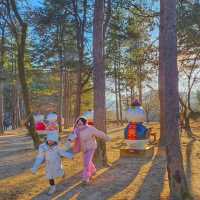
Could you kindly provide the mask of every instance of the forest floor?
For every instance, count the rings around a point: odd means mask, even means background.
[[[82,163],[81,154],[76,155],[74,160],[63,159],[63,163],[66,174],[66,176],[57,180],[57,192],[51,197],[47,196],[48,187],[48,183],[44,176],[44,167],[41,168],[35,176],[30,172],[36,153],[33,149],[30,137],[25,136],[24,131],[10,131],[5,135],[0,137],[0,200],[51,200],[73,200],[77,199],[82,200],[166,200],[169,193],[167,172],[166,171],[166,159],[165,154],[161,151],[157,151],[157,146],[155,149],[155,156],[152,158],[137,157],[125,158],[121,158],[119,152],[121,143],[123,142],[123,132],[116,129],[116,131],[111,133],[112,141],[107,143],[107,154],[109,162],[112,166],[99,169],[90,185],[84,187],[81,183],[81,177]],[[200,141],[188,139],[184,133],[181,136],[182,149],[186,174],[187,175],[188,183],[195,200],[200,200],[200,172],[199,168],[200,164]],[[200,123],[192,123],[193,133],[200,137]],[[159,125],[151,122],[152,131],[159,134]]]

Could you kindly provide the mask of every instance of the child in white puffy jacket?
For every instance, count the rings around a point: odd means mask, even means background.
[[[50,195],[54,193],[56,190],[55,181],[53,180],[57,177],[61,177],[64,176],[64,171],[62,167],[62,164],[61,157],[65,157],[71,159],[73,158],[73,154],[69,152],[64,151],[63,149],[58,146],[59,136],[57,133],[48,133],[47,137],[47,141],[39,146],[39,151],[37,157],[33,166],[31,170],[33,173],[37,173],[36,172],[39,167],[43,162],[45,163],[46,171],[46,175],[49,181],[50,187],[48,194]]]

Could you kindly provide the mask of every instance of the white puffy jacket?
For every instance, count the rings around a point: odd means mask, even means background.
[[[57,145],[50,146],[45,143],[44,143],[39,146],[39,151],[36,159],[34,164],[32,168],[32,172],[36,172],[40,165],[44,162],[45,162],[46,168],[46,175],[48,179],[53,179],[57,177],[62,176],[64,175],[64,171],[62,167],[61,157],[65,157],[71,159],[73,158],[73,154],[65,151]]]

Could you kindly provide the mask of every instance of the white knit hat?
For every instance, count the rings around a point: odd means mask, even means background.
[[[59,141],[59,137],[58,133],[48,133],[47,136],[47,141],[50,140],[58,143]]]

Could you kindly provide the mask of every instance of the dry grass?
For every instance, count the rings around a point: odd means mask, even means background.
[[[154,159],[134,158],[119,158],[119,150],[122,139],[122,132],[117,132],[112,134],[113,140],[107,144],[107,150],[109,162],[113,165],[110,167],[100,169],[92,182],[90,186],[82,186],[80,182],[81,178],[80,172],[82,169],[82,164],[81,155],[77,155],[73,161],[71,161],[64,159],[63,162],[66,173],[65,179],[57,179],[58,191],[51,199],[58,200],[78,199],[85,200],[105,200],[103,199],[116,200],[166,200],[169,194],[168,181],[166,170],[166,162],[165,155],[160,151]],[[24,169],[8,176],[9,171],[5,178],[0,179],[0,200],[26,200],[33,199],[41,200],[50,199],[47,195],[46,195],[48,184],[44,177],[44,170],[43,166],[38,172],[37,175],[32,175],[29,170],[30,163],[26,166],[24,163]],[[185,167],[189,185],[196,200],[200,200],[200,187],[199,182],[200,176],[200,172],[199,168],[200,164],[200,144],[198,140],[193,141],[188,139],[184,134],[181,140]],[[15,165],[15,162],[20,162],[23,164],[23,159],[17,153],[13,158],[13,170],[14,172],[16,167],[22,167],[22,165]],[[200,128],[197,122],[192,124],[195,135],[200,135]],[[30,151],[23,155],[28,155],[28,158],[24,158],[24,160],[29,159],[29,160],[33,159],[36,153],[31,151]],[[151,124],[153,131],[158,134],[159,130],[159,124]]]

